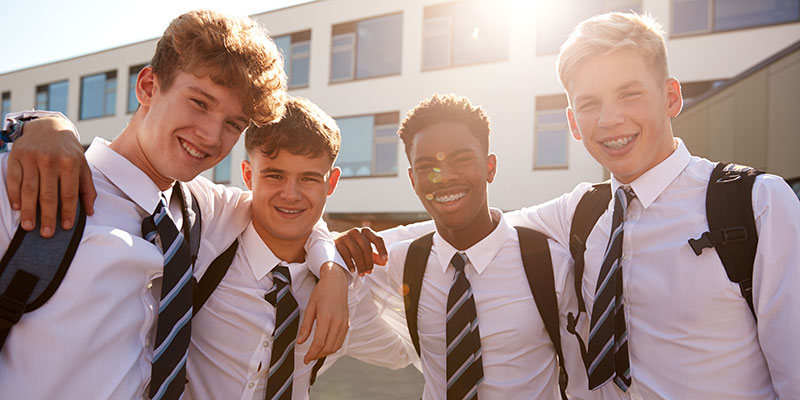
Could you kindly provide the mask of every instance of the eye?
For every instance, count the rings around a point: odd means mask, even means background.
[[[474,155],[470,155],[464,155],[457,157],[454,161],[455,163],[462,164],[470,162],[475,158]]]
[[[241,133],[244,129],[237,123],[233,121],[228,121],[227,124],[233,128],[237,133]]]
[[[597,102],[593,101],[589,102],[587,102],[579,104],[578,109],[578,111],[588,111],[593,109],[597,107]]]
[[[283,180],[283,176],[279,174],[268,174],[264,175],[265,180],[266,179],[273,180]]]
[[[207,107],[206,103],[198,99],[194,98],[190,98],[190,100],[196,104],[199,107],[205,110],[207,109]]]
[[[318,183],[322,180],[316,177],[303,177],[302,179],[301,177],[301,182],[314,183]]]
[[[433,164],[429,163],[417,163],[414,167],[415,170],[420,171],[426,171],[431,169],[435,166]]]
[[[624,99],[627,99],[634,98],[639,95],[640,95],[640,92],[636,91],[628,91],[630,92],[625,92],[620,96]]]

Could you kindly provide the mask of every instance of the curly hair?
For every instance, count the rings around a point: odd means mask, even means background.
[[[265,124],[278,118],[282,115],[286,94],[286,79],[281,54],[263,27],[248,17],[237,17],[207,10],[196,10],[184,14],[172,20],[157,44],[156,51],[150,63],[164,90],[168,90],[178,72],[187,72],[199,77],[209,77],[213,82],[236,90],[239,94],[244,111],[255,124]]]
[[[415,107],[407,113],[398,131],[398,135],[403,141],[407,157],[416,134],[427,127],[438,123],[449,122],[464,124],[479,141],[484,151],[488,154],[489,148],[490,121],[488,116],[480,106],[473,105],[467,97],[460,97],[453,94],[440,94],[434,93],[431,97],[422,101]]]
[[[276,121],[260,126],[250,125],[245,131],[245,147],[248,155],[257,149],[265,156],[271,158],[277,157],[280,150],[286,150],[295,155],[302,155],[314,158],[325,155],[329,156],[332,164],[337,157],[341,143],[340,131],[335,120],[310,101],[303,98],[290,98],[286,103],[284,116]]]

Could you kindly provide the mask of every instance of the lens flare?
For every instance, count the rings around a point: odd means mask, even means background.
[[[446,158],[446,156],[444,152],[437,152],[436,157],[437,160],[442,161]]]

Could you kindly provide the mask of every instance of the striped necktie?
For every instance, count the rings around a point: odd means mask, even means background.
[[[456,253],[452,258],[450,264],[456,270],[450,289],[447,301],[446,332],[446,341],[447,345],[446,354],[447,400],[478,399],[477,390],[484,377],[482,362],[482,355],[475,303],[470,284],[465,275],[464,266],[470,262],[464,253]]]
[[[595,389],[612,379],[623,391],[627,391],[631,383],[630,364],[628,350],[628,344],[623,302],[623,276],[619,260],[622,254],[624,226],[623,221],[628,204],[635,195],[630,188],[619,187],[614,194],[615,203],[610,237],[598,278],[591,318],[588,355],[591,362],[588,369],[590,389]]]
[[[272,270],[274,287],[264,296],[266,300],[275,307],[275,329],[273,333],[273,342],[267,383],[266,400],[281,399],[291,399],[292,395],[294,364],[294,352],[299,323],[299,310],[298,305],[291,291],[291,277],[288,267],[279,265]]]
[[[151,373],[151,379],[149,389],[149,397],[153,399],[177,399],[181,397],[185,388],[186,361],[191,329],[193,291],[195,283],[189,247],[181,233],[167,214],[166,200],[162,197],[153,214],[145,218],[142,224],[142,234],[145,239],[155,244],[159,242],[163,253],[164,266]]]

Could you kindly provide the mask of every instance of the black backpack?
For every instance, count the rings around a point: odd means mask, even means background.
[[[752,294],[752,273],[758,240],[752,204],[752,188],[756,177],[765,172],[754,168],[733,164],[719,162],[713,170],[708,183],[706,199],[706,212],[709,229],[696,239],[691,238],[687,241],[698,257],[705,248],[715,248],[730,280],[739,284],[742,295],[747,302],[755,318]],[[600,216],[605,212],[612,197],[610,181],[593,185],[591,189],[585,193],[579,202],[572,220],[570,232],[570,249],[574,262],[574,285],[578,301],[578,314],[568,313],[567,330],[578,338],[581,348],[581,353],[586,364],[586,354],[585,345],[576,332],[577,319],[586,310],[582,295],[582,278],[584,270],[584,256],[586,240]]]
[[[40,223],[38,214],[35,228],[30,234],[19,226],[0,263],[0,351],[12,327],[21,319],[23,314],[35,310],[47,302],[60,285],[69,268],[83,234],[86,220],[86,213],[78,201],[78,211],[72,228],[64,231],[58,223],[52,238],[44,239],[37,233]],[[193,265],[196,260],[200,240],[202,221],[200,210],[196,200],[183,183],[175,186],[173,195],[179,197],[184,218],[182,229],[183,234],[189,244]],[[214,283],[204,276],[197,285],[207,291],[211,284],[215,288],[219,281]],[[195,290],[195,304],[198,305],[198,297],[207,296],[204,291]],[[199,302],[201,307],[204,300]]]
[[[564,363],[559,330],[558,310],[551,256],[546,236],[536,231],[521,227],[516,227],[518,233],[522,260],[528,282],[538,310],[541,316],[556,353],[559,370],[559,385],[562,399],[566,399],[566,389],[568,378]],[[411,340],[419,356],[420,348],[418,330],[418,308],[422,282],[432,244],[433,231],[418,238],[412,242],[408,250],[404,267],[403,284],[404,288],[409,288],[404,300],[406,320]]]

